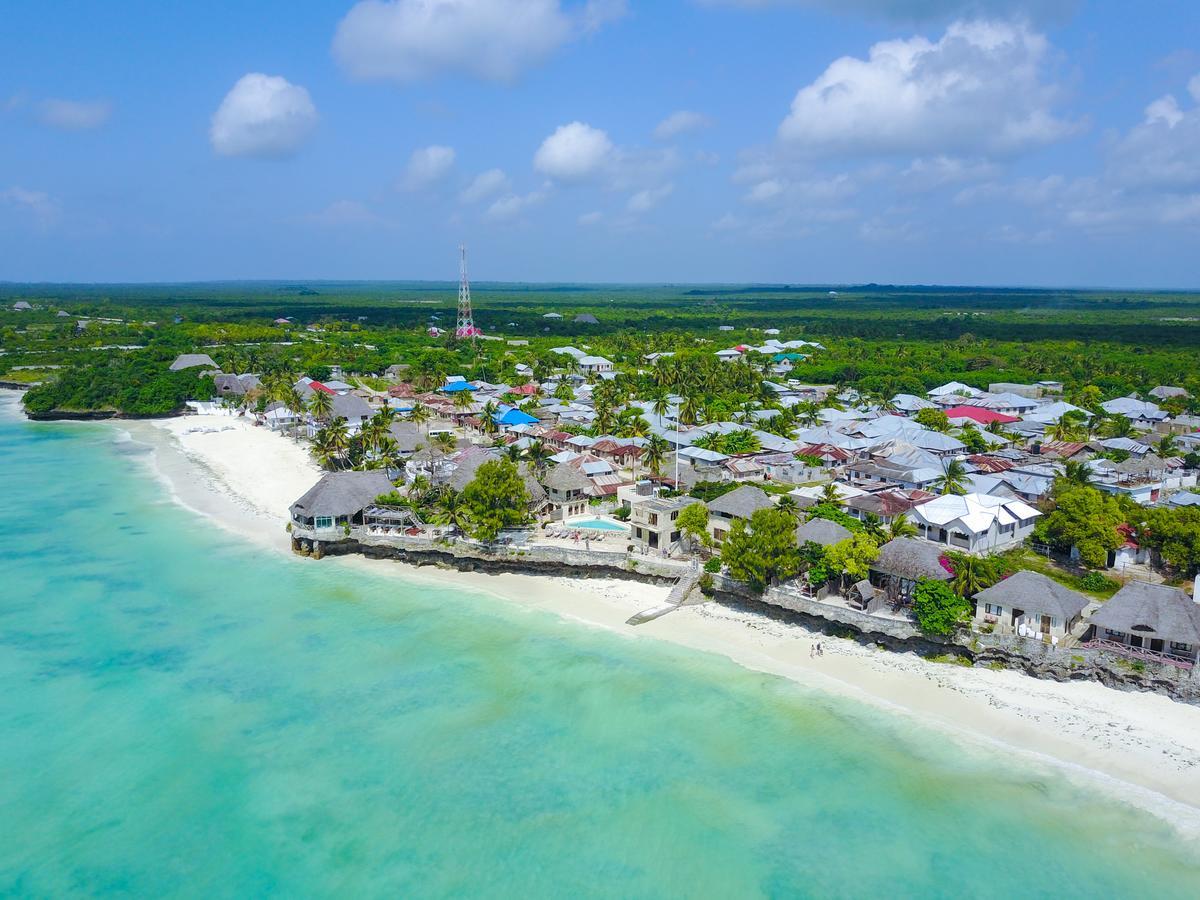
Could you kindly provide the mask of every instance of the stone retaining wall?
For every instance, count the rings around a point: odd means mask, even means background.
[[[1157,692],[1179,701],[1200,705],[1200,679],[1195,672],[1164,664],[1145,663],[1139,671],[1134,661],[1109,652],[1078,647],[1056,648],[1042,642],[1013,635],[986,635],[964,630],[950,639],[922,634],[915,624],[871,615],[806,598],[784,588],[771,588],[762,595],[755,594],[748,586],[723,575],[715,575],[713,582],[716,600],[728,605],[749,609],[823,633],[834,634],[897,652],[912,652],[925,657],[951,655],[976,665],[1017,670],[1034,677],[1058,681],[1093,680],[1117,689]]]

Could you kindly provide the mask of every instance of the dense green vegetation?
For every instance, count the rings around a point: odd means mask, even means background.
[[[1135,294],[1122,293],[869,286],[840,289],[836,298],[823,288],[784,286],[699,286],[475,285],[476,318],[488,333],[528,342],[480,341],[477,350],[451,336],[428,337],[427,326],[453,324],[455,295],[451,284],[311,284],[230,283],[202,285],[0,286],[0,374],[22,365],[63,365],[70,371],[124,357],[165,359],[182,352],[208,351],[226,371],[323,375],[335,363],[351,373],[378,374],[394,363],[406,364],[414,384],[432,387],[448,374],[519,383],[516,364],[530,365],[538,378],[564,364],[549,348],[572,342],[606,356],[630,374],[622,387],[641,392],[667,388],[692,395],[695,414],[723,410],[731,418],[762,393],[759,383],[769,355],[740,370],[718,362],[712,351],[738,343],[761,344],[769,327],[782,330],[781,338],[817,340],[826,348],[799,362],[792,376],[811,383],[851,384],[868,394],[918,393],[951,379],[982,387],[993,381],[1063,380],[1069,400],[1083,404],[1161,384],[1181,384],[1200,397],[1200,373],[1190,359],[1200,341],[1200,296],[1183,293]],[[64,398],[117,409],[115,384],[98,370],[99,391],[71,389]],[[662,350],[678,354],[649,367],[641,357]],[[37,307],[21,313],[8,309],[19,298]],[[593,313],[599,324],[574,323],[576,313]],[[542,318],[551,310],[564,318]]]
[[[173,372],[168,370],[170,359],[148,354],[111,356],[79,367],[58,370],[53,378],[27,392],[24,401],[27,410],[35,416],[57,410],[79,412],[110,411],[128,415],[149,416],[168,414],[179,409],[187,399],[209,399],[214,391],[212,378],[199,378],[196,370]]]

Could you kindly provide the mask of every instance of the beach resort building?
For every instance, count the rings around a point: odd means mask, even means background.
[[[733,522],[738,519],[748,520],[758,510],[772,507],[774,505],[769,495],[761,489],[752,485],[744,485],[710,501],[706,504],[709,514],[709,533],[717,543],[725,541]]]
[[[681,511],[688,506],[697,502],[694,498],[684,496],[671,498],[650,498],[631,504],[630,520],[632,539],[648,551],[659,551],[665,554],[670,552],[679,542],[681,534],[675,523]]]
[[[1087,646],[1122,651],[1131,656],[1157,661],[1163,657],[1193,665],[1197,662],[1200,648],[1200,605],[1179,588],[1164,585],[1133,581],[1123,587],[1091,616]]]
[[[1044,639],[1064,638],[1080,623],[1082,614],[1089,602],[1087,597],[1062,585],[1041,573],[1025,570],[1018,572],[975,595],[976,609],[974,621],[981,626],[992,626],[997,634],[1017,633]]]
[[[951,573],[941,564],[942,548],[921,539],[901,537],[893,540],[881,546],[876,560],[870,565],[869,583],[894,603],[908,604],[918,583],[921,579],[944,581],[951,579]]]
[[[319,541],[336,541],[345,538],[348,528],[362,524],[362,512],[380,495],[393,491],[393,485],[382,470],[328,472],[321,479],[290,507],[291,529],[294,544],[299,537]]]

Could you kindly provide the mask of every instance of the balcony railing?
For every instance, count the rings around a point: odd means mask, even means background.
[[[1170,665],[1190,671],[1194,666],[1193,662],[1175,657],[1163,652],[1142,648],[1104,639],[1095,639],[1081,644],[1084,648],[1111,652],[1133,659]]]

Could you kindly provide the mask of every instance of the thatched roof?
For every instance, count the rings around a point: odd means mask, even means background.
[[[801,545],[810,541],[823,546],[831,546],[853,536],[850,530],[839,524],[830,520],[822,518],[815,518],[797,526],[795,531],[797,543]]]
[[[870,568],[883,573],[913,580],[924,578],[934,580],[948,580],[951,576],[939,562],[943,550],[936,544],[915,538],[900,537],[888,542],[880,548],[879,555]]]
[[[169,367],[170,371],[181,371],[190,368],[203,366],[219,371],[219,366],[207,354],[181,354],[173,361]]]
[[[768,495],[761,489],[752,485],[744,485],[705,504],[711,513],[725,515],[730,517],[748,519],[758,510],[772,507],[773,503]]]
[[[1090,621],[1097,627],[1191,644],[1200,644],[1200,606],[1179,588],[1142,582],[1130,582],[1121,589],[1092,616]]]
[[[567,464],[559,464],[550,469],[545,475],[544,482],[546,487],[563,493],[574,490],[587,492],[591,487],[591,481],[579,469]]]
[[[307,518],[320,516],[325,517],[352,516],[371,504],[376,497],[392,490],[394,486],[382,470],[329,472],[290,507],[292,514]]]
[[[1087,597],[1062,585],[1041,573],[1026,570],[1020,571],[975,595],[977,602],[990,603],[1021,610],[1028,614],[1043,614],[1056,616],[1065,622],[1074,618],[1090,603]]]

